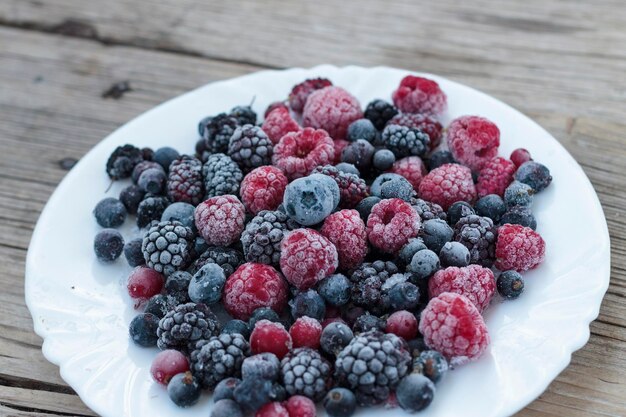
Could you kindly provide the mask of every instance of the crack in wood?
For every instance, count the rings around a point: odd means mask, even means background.
[[[74,390],[68,386],[66,386],[50,383],[24,378],[14,376],[0,373],[0,385],[9,387],[26,389],[31,390],[53,392],[57,393],[74,395],[76,394]]]
[[[34,413],[44,413],[50,415],[66,416],[75,417],[92,417],[92,416],[85,414],[69,413],[37,408],[20,406],[18,405],[8,403],[4,401],[0,401],[0,406],[4,406],[4,407],[18,411]]]

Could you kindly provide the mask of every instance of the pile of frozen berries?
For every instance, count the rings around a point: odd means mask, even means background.
[[[116,148],[105,165],[111,180],[132,179],[117,198],[104,198],[93,211],[97,222],[104,228],[95,238],[94,249],[100,261],[114,262],[122,253],[134,269],[128,278],[128,292],[142,311],[131,321],[129,331],[134,344],[161,349],[150,370],[156,382],[165,386],[172,401],[182,407],[194,405],[204,389],[213,393],[212,417],[314,417],[316,402],[322,402],[329,417],[349,417],[356,408],[384,404],[412,412],[427,408],[448,368],[478,359],[489,345],[489,333],[482,314],[495,299],[516,299],[524,290],[523,272],[536,267],[545,257],[545,246],[531,209],[533,198],[551,183],[550,171],[523,149],[514,150],[509,159],[498,155],[501,134],[495,123],[480,116],[461,116],[444,128],[440,121],[446,110],[446,96],[435,81],[408,75],[391,95],[393,104],[378,98],[364,108],[352,94],[326,79],[308,79],[294,87],[286,100],[269,105],[261,124],[249,105],[202,119],[194,155],[182,155],[173,148],[141,149],[128,145]],[[117,230],[129,214],[135,215],[140,236],[126,242]]]

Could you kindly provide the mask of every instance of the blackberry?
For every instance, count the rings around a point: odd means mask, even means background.
[[[222,153],[218,153],[209,156],[203,167],[204,185],[206,194],[205,195],[206,199],[216,196],[225,195],[237,195],[243,177],[243,173],[237,164],[228,156]]]
[[[454,240],[461,243],[469,249],[470,253],[470,263],[489,267],[493,264],[495,257],[496,229],[491,218],[474,215],[469,215],[459,220],[454,227]]]
[[[367,119],[359,119],[354,121],[348,126],[346,139],[351,142],[361,139],[365,140],[373,144],[377,142],[378,140],[379,133],[371,121]]]
[[[437,218],[446,221],[448,216],[441,206],[435,203],[423,200],[424,199],[416,199],[412,204],[414,208],[419,215],[422,221],[432,220]]]
[[[145,264],[145,259],[143,255],[142,248],[142,238],[135,238],[125,244],[123,250],[126,259],[129,265],[132,267],[140,266]]]
[[[319,173],[330,177],[336,182],[339,187],[340,195],[340,199],[339,208],[353,208],[362,200],[368,196],[368,188],[366,182],[356,175],[340,171],[335,167],[331,165],[327,165],[322,167],[318,167],[313,170],[311,174]]]
[[[143,147],[145,148],[141,148],[142,156],[144,160],[148,161],[152,161],[154,156],[155,151],[152,148],[148,147]]]
[[[325,395],[331,383],[331,366],[316,350],[304,347],[295,349],[288,353],[281,361],[281,375],[282,381],[287,392],[290,396],[297,395],[303,395],[315,401],[321,400]]]
[[[189,302],[188,289],[190,283],[192,278],[191,274],[185,271],[175,271],[167,277],[165,284],[165,291],[167,295],[172,297],[178,301],[178,303],[182,303]]]
[[[507,299],[515,299],[520,296],[524,289],[524,281],[522,276],[518,272],[513,270],[508,270],[510,271],[505,271],[500,274],[496,281],[496,286],[499,294],[503,297]]]
[[[409,372],[411,357],[404,341],[394,334],[385,334],[375,329],[356,336],[339,354],[335,363],[335,376],[340,385],[346,386],[354,391],[358,403],[363,406],[376,405],[384,402],[399,384],[401,379]]]
[[[203,339],[207,340],[220,333],[220,324],[213,312],[205,304],[187,303],[178,305],[176,308],[170,311],[160,320],[157,332],[158,340],[157,345],[161,350],[172,349],[180,350],[185,353],[195,348],[196,342]]]
[[[190,274],[194,274],[201,268],[208,263],[214,263],[222,267],[227,278],[241,265],[244,263],[244,258],[241,252],[233,248],[213,246],[209,248],[203,253],[191,264],[187,270]]]
[[[284,213],[280,211],[273,211],[263,210],[258,213],[246,226],[241,236],[241,241],[245,258],[247,262],[263,263],[268,265],[279,266],[280,256],[280,245],[286,232],[298,226]]]
[[[140,202],[137,211],[137,226],[140,228],[147,226],[154,220],[160,220],[164,211],[170,203],[168,197],[156,196],[149,194]]]
[[[128,214],[136,214],[138,210],[139,205],[144,198],[145,193],[138,185],[132,184],[125,188],[120,192],[119,199],[125,207]]]
[[[193,157],[184,155],[180,158],[175,160],[171,163],[167,181],[167,193],[171,200],[175,202],[183,202],[196,205],[203,201],[204,193],[204,188],[202,171],[203,165],[201,161]]]
[[[456,163],[453,156],[451,152],[446,150],[440,150],[432,153],[429,158],[425,161],[429,171],[449,163]]]
[[[158,163],[163,169],[167,173],[172,162],[180,157],[178,151],[170,147],[164,147],[157,149],[154,153],[153,157],[153,161]]]
[[[504,213],[500,219],[500,224],[518,224],[535,230],[537,226],[537,222],[534,216],[531,211],[528,207],[518,206],[513,206]]]
[[[528,185],[537,193],[549,186],[552,180],[549,169],[545,166],[535,161],[527,161],[518,168],[514,176],[515,180],[519,181]]]
[[[149,347],[156,346],[157,342],[157,331],[159,323],[159,318],[153,314],[147,313],[142,313],[133,318],[129,326],[129,334],[134,343],[143,347]]]
[[[291,314],[294,320],[304,316],[310,317],[320,321],[324,318],[326,310],[324,299],[314,290],[310,289],[306,291],[298,293],[293,299],[288,302],[291,310]]]
[[[375,152],[374,146],[366,140],[360,139],[352,142],[342,150],[341,158],[341,162],[352,164],[356,166],[363,173],[367,172],[370,168],[372,163],[372,159]]]
[[[196,343],[195,350],[190,354],[191,370],[204,389],[213,389],[221,381],[229,377],[239,377],[241,374],[241,367],[244,359],[250,355],[250,348],[249,344],[241,334],[227,334],[223,333],[218,336],[214,336],[207,340],[201,340]]]
[[[127,212],[123,203],[115,198],[109,197],[100,201],[96,206],[93,211],[94,216],[97,222],[101,227],[108,228],[116,228],[122,225],[126,218]]]
[[[383,130],[381,140],[386,148],[392,151],[397,158],[401,158],[409,156],[423,156],[427,150],[430,142],[429,136],[420,130],[411,128],[406,126],[393,125],[389,125]]]
[[[151,297],[147,302],[144,308],[144,313],[148,313],[152,314],[160,319],[164,317],[167,313],[173,309],[178,305],[178,301],[173,297],[160,294],[158,294]],[[155,329],[155,338],[156,336],[156,327]],[[158,326],[158,319],[157,321],[157,328]],[[155,343],[156,346],[156,340]]]
[[[194,236],[192,231],[178,222],[165,221],[157,224],[151,227],[143,238],[142,249],[146,263],[149,267],[167,276],[176,271],[186,267],[190,259]]]
[[[365,313],[357,318],[353,326],[353,330],[356,334],[367,332],[373,330],[385,331],[386,325],[386,321],[377,316],[367,313]]]
[[[94,237],[94,251],[98,260],[105,262],[114,262],[121,254],[124,247],[124,241],[122,236],[116,229],[103,229]]]
[[[240,125],[244,125],[248,124],[255,125],[257,122],[257,114],[252,110],[251,106],[237,106],[230,110],[230,116],[235,117]]]
[[[383,130],[388,121],[396,115],[398,114],[397,108],[391,104],[381,99],[376,99],[369,103],[366,108],[364,114],[365,119],[369,119],[378,130]]]
[[[239,166],[244,172],[248,172],[253,169],[265,165],[270,165],[273,151],[273,146],[271,141],[265,132],[260,127],[249,124],[237,128],[230,139],[228,147],[228,154]]]
[[[384,312],[384,307],[382,301],[382,286],[387,279],[399,271],[395,263],[388,261],[379,261],[381,260],[370,263],[368,262],[362,264],[355,270],[351,274],[350,279],[353,283],[352,300],[355,304],[363,307],[377,314]]]
[[[432,381],[423,375],[416,373],[412,373],[401,381],[396,391],[396,398],[401,408],[411,413],[417,412],[422,410],[429,406],[433,399],[435,391],[435,387]]]
[[[474,215],[475,211],[470,204],[464,201],[457,201],[450,206],[447,213],[447,219],[450,225],[454,227],[454,226],[460,219],[469,215]]]
[[[127,143],[126,145],[120,146],[115,149],[109,157],[106,163],[106,172],[113,181],[130,177],[135,166],[143,160],[141,149]]]
[[[199,399],[201,392],[200,386],[197,380],[192,375],[190,372],[186,372],[175,375],[168,384],[167,391],[170,398],[178,407],[189,407],[195,404]]]
[[[239,124],[237,118],[223,113],[214,116],[203,119],[199,124],[199,133],[205,140],[205,144],[206,150],[210,153],[224,153],[228,151],[229,141]]]

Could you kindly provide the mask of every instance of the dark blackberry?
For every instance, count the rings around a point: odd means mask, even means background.
[[[209,307],[203,304],[188,303],[178,305],[175,309],[170,311],[160,320],[157,335],[159,338],[157,345],[161,350],[170,349],[175,349],[186,353],[194,349],[197,341],[202,340],[207,340],[220,333],[220,323]]]
[[[371,263],[367,262],[362,264],[352,272],[350,279],[353,283],[352,296],[352,300],[355,304],[363,307],[377,314],[384,312],[384,307],[382,301],[382,286],[387,279],[399,271],[395,263],[388,261],[376,261]]]
[[[373,145],[367,141],[360,138],[359,140],[352,142],[342,150],[341,158],[341,162],[349,163],[355,165],[363,174],[370,170],[375,149]]]
[[[121,234],[116,229],[103,229],[94,237],[94,251],[98,260],[105,262],[114,262],[121,254],[124,247],[124,240]]]
[[[130,177],[135,166],[143,160],[141,149],[127,143],[126,145],[120,146],[115,149],[109,157],[106,163],[106,172],[113,181]]]
[[[185,303],[190,301],[188,293],[188,288],[192,278],[191,274],[185,271],[175,271],[167,277],[165,284],[165,290],[166,294],[176,299],[178,303]]]
[[[165,173],[161,165],[156,162],[152,161],[148,161],[144,160],[136,165],[133,170],[131,176],[133,183],[137,184],[140,177],[142,173],[146,170],[151,168],[155,168],[164,172]]]
[[[335,363],[335,377],[338,383],[353,390],[356,395],[358,403],[363,406],[376,405],[384,402],[399,384],[401,379],[409,372],[411,357],[404,341],[394,334],[385,334],[376,330],[372,330],[356,336],[339,354]]]
[[[230,110],[230,116],[234,117],[238,120],[238,124],[242,126],[248,124],[255,125],[257,122],[257,114],[252,109],[250,105],[245,106],[237,106]]]
[[[432,153],[425,161],[429,171],[430,171],[443,165],[450,163],[456,163],[450,151],[444,150],[440,150]]]
[[[230,139],[228,147],[228,154],[239,166],[244,172],[248,172],[253,169],[265,165],[270,165],[273,151],[273,146],[271,141],[265,132],[260,127],[249,124],[237,128]]]
[[[479,199],[475,205],[475,210],[478,215],[488,217],[492,219],[496,225],[506,210],[506,206],[503,200],[499,195],[495,194],[491,194],[483,197]]]
[[[201,161],[193,157],[184,155],[180,158],[175,160],[171,163],[167,181],[167,193],[171,200],[175,202],[183,202],[196,205],[203,201],[204,193],[203,175],[202,172],[203,165]]]
[[[119,199],[125,207],[127,212],[133,215],[137,213],[139,205],[144,198],[145,193],[138,185],[132,184],[125,188],[120,192]]]
[[[158,294],[151,297],[147,302],[144,307],[144,313],[149,313],[155,315],[159,320],[164,317],[167,313],[173,309],[179,304],[177,300],[173,297],[161,294]],[[156,335],[156,329],[155,331],[155,337]]]
[[[201,340],[196,343],[195,350],[191,352],[190,359],[191,370],[204,389],[213,389],[221,381],[229,377],[239,377],[241,374],[241,367],[244,359],[250,355],[250,348],[249,344],[241,334],[227,334],[223,333],[218,336],[214,336],[207,340]]]
[[[356,334],[367,332],[371,330],[378,330],[384,332],[386,327],[386,321],[379,317],[369,313],[365,313],[356,319],[353,325],[353,330]]]
[[[123,250],[126,259],[129,265],[132,267],[140,266],[145,264],[145,259],[143,255],[142,248],[142,238],[135,238],[126,243]]]
[[[372,209],[374,205],[381,201],[380,197],[373,196],[369,196],[360,201],[355,208],[358,211],[361,218],[366,223]]]
[[[147,313],[142,313],[133,318],[129,326],[129,334],[134,343],[143,347],[149,347],[156,346],[158,338],[157,335],[157,331],[159,323],[159,318],[153,314]]]
[[[438,218],[447,221],[447,215],[441,206],[435,203],[423,200],[424,199],[417,199],[412,202],[412,206],[420,216],[421,220],[425,221]]]
[[[335,356],[341,352],[345,346],[347,346],[354,336],[352,330],[345,324],[341,322],[332,322],[323,329],[320,339],[320,345],[322,350],[329,355]]]
[[[454,227],[457,222],[462,218],[476,213],[470,204],[464,201],[457,201],[450,206],[447,212],[447,219],[449,224]]]
[[[348,126],[346,138],[348,141],[353,142],[357,140],[362,139],[374,144],[378,141],[379,133],[376,128],[370,120],[363,118],[365,119],[359,119],[354,121]]]
[[[222,153],[218,153],[209,156],[203,167],[204,184],[206,193],[205,198],[209,198],[222,195],[237,195],[239,190],[240,184],[243,178],[243,174],[237,163],[228,156]]]
[[[235,333],[240,334],[245,338],[249,339],[251,331],[250,330],[250,326],[246,322],[236,319],[227,321],[222,329],[222,333],[231,334]]]
[[[159,221],[170,202],[167,197],[150,195],[150,193],[140,202],[137,211],[137,226],[140,228],[147,226],[154,220]]]
[[[443,220],[436,218],[437,219],[428,220],[423,223],[419,233],[419,235],[422,239],[424,243],[429,249],[438,254],[446,243],[452,240],[454,235],[454,230]]]
[[[352,284],[346,276],[337,273],[329,276],[322,281],[321,282],[318,288],[318,292],[327,303],[333,306],[342,306],[348,303],[350,299],[352,287]]]
[[[229,140],[239,125],[238,118],[222,113],[213,117],[209,117],[202,120],[199,125],[199,133],[205,140],[205,145],[208,152],[213,153],[223,153],[227,152],[229,144]]]
[[[507,299],[515,299],[520,296],[524,289],[524,281],[522,276],[518,272],[513,270],[508,270],[510,271],[505,271],[500,274],[496,281],[496,286],[499,294],[503,297]]]
[[[421,374],[429,378],[433,383],[437,383],[441,380],[448,370],[448,362],[439,352],[432,350],[425,350],[420,353],[419,356],[414,359],[413,364],[413,371]]]
[[[167,173],[172,162],[180,157],[180,155],[178,151],[170,147],[163,147],[156,150],[153,156],[153,161],[158,163],[163,169]]]
[[[291,310],[291,314],[294,320],[304,316],[310,317],[320,321],[324,318],[326,310],[324,299],[314,290],[310,289],[306,291],[298,293],[294,298],[289,301],[289,305]]]
[[[429,136],[430,140],[430,149],[436,148],[439,144],[441,140],[443,127],[434,117],[427,114],[419,113],[402,113],[395,116],[387,122],[387,126],[392,124],[404,126],[420,130]]]
[[[141,148],[142,156],[144,160],[148,161],[152,161],[154,156],[155,151],[152,148],[148,147],[143,147],[145,148]]]
[[[368,196],[368,188],[366,182],[356,175],[342,172],[332,165],[327,165],[322,167],[318,167],[313,170],[311,174],[319,173],[331,177],[336,182],[339,187],[340,195],[340,199],[339,208],[353,208],[362,200]]]
[[[528,207],[518,206],[513,206],[504,213],[500,219],[500,224],[518,224],[535,230],[537,226],[537,222],[534,216],[531,211]]]
[[[369,103],[366,108],[364,114],[365,119],[369,119],[378,130],[383,130],[388,121],[396,115],[398,114],[397,108],[391,104],[381,99],[376,99]]]
[[[244,258],[241,252],[233,248],[221,247],[214,246],[209,248],[203,253],[191,264],[187,270],[190,274],[194,274],[203,266],[208,263],[214,263],[222,267],[227,278],[241,265],[244,263]]]
[[[387,125],[382,133],[381,140],[386,148],[392,151],[397,158],[401,158],[409,156],[423,156],[427,150],[430,142],[429,136],[420,130],[411,128],[406,126],[392,125]]]
[[[176,271],[185,268],[190,260],[194,236],[192,231],[178,222],[165,221],[157,224],[151,227],[143,238],[142,249],[146,263],[149,267],[167,276]]]
[[[296,226],[285,213],[278,211],[273,211],[263,210],[258,213],[246,226],[241,236],[241,241],[245,258],[247,262],[252,262],[278,266],[280,259],[280,245],[286,232]]]
[[[552,177],[548,168],[540,163],[533,161],[527,161],[518,168],[514,176],[515,180],[519,181],[528,185],[533,189],[535,193],[539,192],[549,186],[552,181]]]
[[[402,380],[398,386],[396,392],[396,398],[401,408],[411,413],[414,413],[422,410],[429,406],[433,399],[435,391],[435,387],[432,381],[423,375],[416,373],[412,373]]]
[[[168,384],[167,389],[170,398],[178,407],[189,407],[195,404],[198,400],[201,393],[201,389],[198,381],[194,378],[190,372],[186,372],[175,375]]]
[[[474,215],[469,215],[459,220],[454,227],[454,240],[461,243],[469,249],[470,253],[470,263],[489,267],[493,264],[495,257],[496,229],[491,218]]]
[[[392,151],[385,149],[380,149],[375,152],[373,159],[373,167],[377,170],[381,172],[389,170],[393,165],[396,160],[396,158]]]
[[[303,395],[315,401],[321,400],[325,395],[331,383],[331,366],[316,350],[309,348],[297,348],[288,353],[281,361],[281,375],[282,381],[287,392],[290,396],[297,395]]]

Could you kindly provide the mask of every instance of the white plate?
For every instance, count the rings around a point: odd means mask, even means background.
[[[156,148],[170,144],[182,152],[192,153],[197,136],[196,126],[200,118],[249,102],[255,96],[254,109],[260,114],[270,102],[284,98],[294,84],[306,78],[324,76],[354,94],[363,106],[375,98],[388,98],[407,71],[382,67],[374,68],[320,66],[315,68],[260,72],[202,87],[159,106],[121,127],[84,156],[60,184],[43,211],[32,238],[26,265],[26,301],[33,317],[35,330],[44,339],[43,352],[47,359],[60,366],[61,375],[89,407],[103,416],[208,416],[211,405],[209,395],[204,396],[198,405],[186,410],[177,408],[170,402],[164,389],[151,380],[148,367],[157,350],[136,348],[127,336],[129,320],[136,314],[126,293],[124,281],[130,269],[122,257],[112,265],[98,264],[93,253],[92,242],[98,228],[91,213],[96,203],[104,197],[109,181],[104,170],[105,161],[114,147],[127,143]],[[460,115],[475,114],[487,117],[498,125],[502,135],[500,154],[506,156],[517,147],[528,148],[534,159],[548,164],[554,178],[553,184],[536,198],[534,209],[539,225],[538,230],[547,243],[546,262],[526,275],[526,291],[518,300],[490,306],[485,319],[492,337],[491,347],[479,361],[453,370],[438,386],[435,400],[422,416],[493,417],[511,415],[536,398],[570,361],[571,353],[584,345],[589,338],[589,324],[598,314],[601,301],[609,283],[610,245],[605,218],[594,190],[579,165],[553,137],[530,119],[503,103],[480,92],[437,76],[424,74],[437,81],[448,96],[449,110],[446,122]],[[385,411],[368,409],[359,411],[358,416],[405,416],[400,409]],[[116,197],[126,182],[118,182],[106,195]],[[128,219],[122,233],[128,237],[137,232]]]

